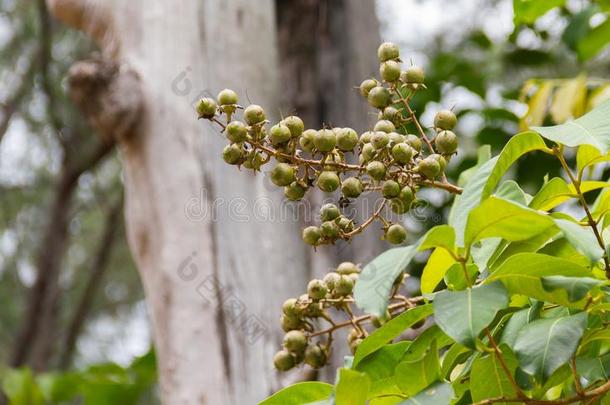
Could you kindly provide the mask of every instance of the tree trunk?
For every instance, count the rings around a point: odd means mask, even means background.
[[[73,94],[89,94],[95,105],[82,105],[103,135],[118,138],[125,166],[126,220],[129,243],[142,278],[153,324],[163,402],[169,404],[215,404],[255,402],[279,388],[271,360],[280,343],[278,312],[283,299],[301,292],[306,284],[309,250],[300,241],[300,225],[282,217],[281,192],[271,192],[265,175],[250,176],[224,164],[219,157],[224,142],[215,129],[196,121],[192,105],[204,92],[214,94],[224,86],[236,88],[245,104],[248,95],[272,116],[276,113],[277,62],[273,3],[269,0],[189,1],[47,0],[50,7],[61,20],[90,34],[101,46],[104,56],[119,64],[116,69],[83,65],[74,70]],[[83,90],[105,83],[99,96]],[[136,123],[125,124],[126,117],[138,117]],[[142,110],[137,105],[141,93]]]

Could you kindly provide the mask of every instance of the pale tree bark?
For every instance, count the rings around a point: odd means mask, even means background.
[[[72,95],[104,136],[118,140],[125,166],[126,222],[129,242],[142,278],[153,325],[163,403],[172,404],[203,404],[254,403],[279,387],[270,359],[279,346],[278,310],[284,298],[301,292],[306,284],[308,250],[300,241],[300,224],[279,218],[279,192],[269,192],[265,177],[241,174],[222,163],[219,155],[223,142],[208,125],[196,122],[192,103],[199,93],[209,90],[214,94],[224,86],[235,88],[246,103],[246,93],[272,116],[277,112],[276,95],[278,82],[274,10],[272,0],[184,1],[142,0],[48,0],[49,7],[60,20],[90,34],[102,48],[102,58],[74,66],[71,72]],[[211,217],[213,205],[222,198],[225,205],[217,204],[215,220]]]

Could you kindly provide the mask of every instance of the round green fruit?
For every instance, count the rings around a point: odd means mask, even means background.
[[[377,180],[381,180],[385,177],[386,169],[385,165],[382,162],[378,161],[373,161],[369,163],[368,163],[366,168],[367,172],[373,179]]]
[[[375,133],[371,131],[366,131],[368,132],[365,132],[360,136],[359,143],[363,145],[369,143],[370,143],[372,135]]]
[[[406,143],[410,145],[416,152],[417,153],[421,152],[422,146],[422,142],[420,138],[415,135],[411,134],[408,134],[406,138]]]
[[[324,298],[327,292],[327,287],[323,281],[318,279],[312,279],[308,284],[307,288],[307,292],[310,298],[314,300],[318,300]]]
[[[300,137],[304,130],[304,124],[302,120],[297,116],[290,116],[285,118],[281,122],[282,124],[289,128],[292,137],[295,138]]]
[[[439,164],[441,173],[442,171],[443,173],[445,169],[447,164],[447,160],[441,155],[436,153],[434,154],[429,155],[429,157],[435,159]]]
[[[391,104],[391,95],[388,89],[382,86],[377,86],[371,89],[367,97],[367,100],[371,106],[379,109],[383,109]]]
[[[244,111],[244,119],[248,125],[253,125],[261,123],[266,120],[266,116],[264,111],[262,107],[258,105],[252,104],[247,107]]]
[[[339,226],[333,221],[324,221],[320,226],[321,233],[323,237],[331,241],[332,241],[336,240],[339,235]]]
[[[302,353],[305,349],[307,345],[307,338],[303,332],[299,331],[290,331],[284,336],[283,343],[285,349],[292,353]]]
[[[393,146],[397,144],[405,142],[406,138],[405,136],[396,132],[390,132],[388,135],[390,141],[390,145]]]
[[[362,193],[363,189],[362,183],[359,178],[353,177],[344,179],[341,185],[341,190],[343,195],[348,198],[357,198]]]
[[[328,289],[329,290],[333,290],[338,282],[340,278],[339,274],[335,272],[329,272],[331,273],[327,273],[324,277],[323,280]]]
[[[384,62],[380,65],[380,75],[382,79],[386,82],[391,83],[396,81],[400,78],[401,72],[401,68],[400,63],[393,60],[389,60]]]
[[[199,100],[196,106],[196,110],[200,118],[204,118],[208,119],[212,118],[216,115],[217,107],[217,103],[211,98],[203,98]]]
[[[353,221],[344,216],[340,216],[336,221],[338,225],[341,230],[342,231],[347,233],[353,230]]]
[[[362,159],[366,162],[371,160],[376,156],[377,152],[376,148],[370,143],[367,143],[362,146],[361,155]]]
[[[241,147],[236,144],[232,144],[227,146],[223,149],[222,156],[224,161],[229,164],[234,165],[241,163],[243,160],[243,151]]]
[[[242,142],[246,139],[247,135],[247,128],[245,124],[240,121],[233,121],[226,125],[226,135],[229,140],[236,143]]]
[[[360,269],[357,265],[352,262],[344,262],[340,263],[335,272],[341,275],[347,275],[356,273],[360,273]]]
[[[301,329],[304,325],[302,320],[296,317],[292,317],[284,315],[282,315],[280,321],[282,329],[285,333],[286,332],[293,330]]]
[[[390,140],[389,135],[385,132],[384,132],[379,131],[374,133],[371,139],[371,143],[374,147],[375,149],[380,150],[388,146]]]
[[[379,131],[383,132],[388,133],[394,132],[396,130],[395,126],[391,121],[387,120],[380,120],[375,124],[374,129],[374,131]]]
[[[294,181],[284,188],[284,193],[285,197],[292,201],[296,201],[301,200],[304,196],[307,190],[306,188],[302,186],[299,182]]]
[[[409,207],[415,198],[414,193],[411,187],[407,185],[403,187],[398,195],[398,198],[401,202]]]
[[[302,232],[302,238],[304,242],[310,245],[315,246],[317,245],[321,237],[321,232],[319,228],[315,226],[311,226],[304,228]]]
[[[446,155],[450,155],[457,151],[458,144],[458,140],[456,134],[450,130],[444,130],[439,132],[434,141],[437,151],[441,153]]]
[[[424,71],[421,67],[417,66],[412,66],[408,68],[403,72],[402,80],[407,83],[411,83],[418,84],[423,83],[425,76]]]
[[[315,369],[323,367],[326,363],[327,357],[325,353],[319,345],[309,344],[306,349],[304,359],[305,363]]]
[[[377,53],[379,61],[382,62],[399,58],[399,49],[397,45],[393,43],[387,42],[383,42],[378,48]]]
[[[238,100],[238,97],[236,93],[232,90],[228,89],[224,89],[217,95],[218,104],[222,106],[228,105],[232,105],[237,104]]]
[[[383,184],[382,189],[382,193],[385,198],[390,199],[395,197],[399,195],[400,191],[400,186],[396,181],[392,180],[386,180]]]
[[[321,206],[320,211],[320,215],[321,221],[329,221],[333,220],[337,218],[341,215],[339,209],[336,205],[331,203],[328,203]]]
[[[335,292],[338,294],[342,296],[348,295],[352,292],[354,285],[354,283],[352,279],[347,275],[341,275],[335,287]]]
[[[405,229],[402,225],[398,224],[392,224],[386,231],[385,237],[388,242],[392,244],[401,244],[406,238],[407,234]]]
[[[286,163],[278,163],[271,172],[271,180],[275,185],[280,186],[287,186],[292,183],[295,179],[295,168]]]
[[[457,117],[452,111],[448,110],[441,110],[435,115],[434,122],[434,127],[445,130],[452,130],[457,123]]]
[[[413,148],[409,144],[405,143],[398,143],[392,147],[391,153],[394,160],[399,163],[404,165],[409,163],[413,157],[415,152]]]
[[[287,371],[295,366],[295,360],[293,356],[289,352],[285,350],[281,350],[275,354],[273,360],[275,368],[280,371]]]
[[[419,172],[423,174],[426,178],[432,179],[436,178],[441,172],[441,168],[439,162],[434,158],[429,156],[422,160],[418,164]]]
[[[336,136],[334,131],[327,129],[322,129],[316,132],[314,139],[314,144],[316,149],[321,152],[329,152],[333,150],[336,145]]]
[[[291,132],[289,128],[285,125],[280,123],[272,126],[269,132],[268,138],[271,143],[276,146],[285,143],[290,140],[291,136]]]
[[[285,300],[282,306],[282,310],[283,314],[289,317],[296,318],[300,317],[299,316],[299,312],[296,306],[297,301],[296,298],[290,298],[286,300]]]
[[[318,177],[316,185],[323,191],[328,192],[333,192],[339,187],[340,183],[340,179],[336,172],[332,171],[323,171]]]
[[[307,152],[313,152],[313,151],[315,147],[314,140],[316,136],[317,132],[318,131],[311,129],[307,129],[309,130],[304,131],[301,136],[299,140],[299,143],[302,149]]]
[[[359,87],[360,93],[362,96],[366,98],[371,90],[379,84],[376,80],[372,79],[367,79],[363,81],[362,81]]]
[[[388,120],[393,122],[399,119],[400,117],[400,113],[398,109],[394,107],[390,106],[387,106],[381,113],[381,119]]]
[[[336,135],[337,147],[343,151],[351,151],[355,148],[358,143],[359,138],[355,130],[348,128],[341,128]]]

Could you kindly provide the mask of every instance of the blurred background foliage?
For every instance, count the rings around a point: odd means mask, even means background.
[[[155,369],[142,290],[126,244],[122,221],[121,165],[112,146],[100,142],[65,95],[65,77],[70,65],[95,49],[85,37],[50,21],[42,0],[0,0],[0,307],[0,376],[4,393],[16,404],[69,403],[79,397],[89,404],[155,402]],[[609,70],[610,0],[498,0],[486,1],[430,0],[377,0],[382,38],[401,44],[402,53],[425,67],[428,91],[419,93],[413,104],[425,123],[430,123],[434,113],[442,107],[452,107],[461,119],[456,132],[462,137],[460,153],[450,164],[448,175],[455,180],[462,171],[476,163],[479,146],[488,144],[496,154],[511,136],[534,125],[549,125],[576,118],[610,96]],[[541,187],[540,178],[559,174],[559,166],[551,157],[531,155],[519,161],[512,174],[528,192]],[[407,220],[413,235],[441,222],[447,214],[448,196],[433,191],[419,197],[427,201],[425,216]],[[57,282],[41,287],[36,268],[49,265],[57,271]],[[32,305],[37,288],[53,288],[52,301]],[[35,315],[50,319],[34,334],[28,332],[28,320]],[[436,22],[426,27],[417,26],[416,20]],[[434,18],[448,10],[447,18]],[[405,22],[400,17],[416,15]],[[42,316],[32,311],[43,308]]]

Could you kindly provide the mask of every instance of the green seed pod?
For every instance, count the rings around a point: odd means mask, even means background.
[[[394,132],[396,130],[395,126],[391,121],[387,120],[381,120],[376,123],[374,127],[374,131],[379,131],[383,132],[388,133]]]
[[[295,330],[300,329],[304,327],[303,321],[300,319],[296,317],[292,317],[284,315],[282,315],[280,321],[282,329],[284,332],[288,332],[292,330]]]
[[[330,203],[329,203],[322,205],[320,209],[320,215],[321,221],[331,221],[337,218],[341,215],[339,208],[334,204]]]
[[[382,188],[382,193],[385,198],[390,199],[396,197],[400,194],[401,191],[400,186],[396,181],[392,180],[386,180],[383,185]]]
[[[424,71],[421,67],[417,66],[411,66],[402,73],[401,80],[406,83],[415,84],[419,84],[424,82],[425,75]]]
[[[261,123],[266,120],[266,116],[264,111],[262,107],[258,105],[252,104],[247,107],[244,111],[244,119],[248,125],[253,125]]]
[[[302,353],[305,349],[307,345],[307,338],[302,331],[291,331],[286,333],[283,340],[283,345],[285,349],[292,353]]]
[[[391,201],[391,208],[394,213],[400,215],[404,214],[405,213],[409,211],[410,205],[406,204],[398,198],[395,199]]]
[[[437,151],[441,153],[446,155],[450,155],[456,152],[458,145],[458,141],[457,137],[453,131],[447,130],[443,130],[436,136],[435,140],[435,144]]]
[[[334,272],[329,272],[331,273],[327,273],[324,277],[323,280],[329,291],[330,290],[334,290],[338,282],[339,282],[340,276],[338,273]]]
[[[238,100],[238,97],[236,93],[232,90],[228,89],[224,89],[217,95],[218,104],[222,106],[231,105],[237,104]]]
[[[371,90],[379,84],[376,80],[372,79],[367,79],[363,81],[362,81],[359,88],[360,90],[360,94],[364,97],[366,98]]]
[[[379,150],[383,149],[388,146],[389,142],[389,136],[388,134],[384,132],[378,131],[379,132],[375,132],[371,139],[371,143],[374,147],[375,149]]]
[[[409,163],[413,157],[415,152],[413,148],[409,145],[405,143],[398,143],[392,147],[391,153],[394,160],[399,163],[404,165]]]
[[[400,190],[400,191],[398,198],[401,202],[409,207],[410,207],[415,198],[412,188],[407,185]]]
[[[401,118],[400,111],[396,108],[391,106],[387,106],[381,113],[381,119],[386,120],[393,122],[397,121]]]
[[[347,275],[356,273],[360,273],[360,268],[355,264],[351,262],[344,262],[340,263],[335,272],[341,275]]]
[[[340,179],[336,172],[332,171],[323,171],[318,177],[317,181],[317,185],[320,190],[327,192],[333,192],[339,187],[340,183]]]
[[[296,318],[300,316],[299,312],[296,307],[297,299],[295,298],[290,298],[286,300],[285,300],[282,306],[282,310],[283,314],[289,317]]]
[[[435,115],[434,122],[434,127],[445,130],[452,130],[457,123],[457,117],[452,111],[448,110],[441,110]]]
[[[243,160],[243,151],[241,147],[236,144],[232,144],[227,146],[223,149],[222,156],[224,161],[229,164],[234,165],[240,164]]]
[[[251,150],[248,154],[244,163],[244,167],[248,169],[259,170],[262,165],[264,160],[262,154],[255,150]]]
[[[302,186],[299,182],[294,181],[284,188],[284,194],[286,198],[293,201],[297,201],[303,198],[307,190],[306,188]]]
[[[355,148],[358,143],[359,138],[357,132],[350,128],[341,128],[336,135],[337,147],[343,151],[351,151]]]
[[[304,131],[301,136],[299,140],[299,143],[302,149],[307,152],[313,152],[313,151],[315,147],[314,140],[317,133],[317,131],[312,129],[307,129],[309,130]]]
[[[326,129],[322,129],[316,132],[314,139],[314,144],[316,149],[321,152],[328,152],[332,150],[336,145],[336,136],[333,130]]]
[[[315,369],[323,367],[326,363],[327,357],[325,353],[319,345],[309,344],[306,349],[304,359],[305,363]]]
[[[321,224],[320,228],[322,236],[329,240],[334,241],[339,235],[339,228],[337,224],[333,221],[326,221]]]
[[[317,245],[321,237],[321,232],[319,228],[315,226],[309,226],[305,228],[304,228],[302,232],[302,238],[304,242],[310,245],[315,246]]]
[[[396,132],[390,132],[388,135],[390,141],[390,145],[393,146],[397,144],[404,143],[406,139],[407,138],[403,135]]]
[[[386,230],[385,237],[388,242],[392,244],[401,244],[405,240],[407,235],[405,229],[402,225],[398,224],[393,224]]]
[[[275,146],[280,145],[290,140],[291,136],[291,132],[287,126],[280,123],[275,125],[271,127],[268,137],[270,142]]]
[[[349,232],[353,230],[353,221],[344,216],[340,216],[336,221],[338,225],[341,230],[342,231],[346,233]]]
[[[242,142],[246,139],[247,135],[247,128],[245,124],[240,121],[233,121],[226,125],[226,137],[232,142],[237,143]]]
[[[415,135],[409,134],[406,138],[406,143],[410,145],[416,152],[417,153],[421,152],[422,146],[422,142],[420,138]]]
[[[213,118],[216,114],[217,109],[217,105],[215,101],[211,98],[203,98],[198,101],[196,106],[196,110],[198,114],[199,118],[203,118],[208,119]]]
[[[383,42],[378,48],[377,54],[380,62],[384,62],[389,60],[393,60],[399,58],[399,50],[398,46],[392,43],[388,42]]]
[[[435,159],[431,157],[427,157],[418,163],[419,172],[423,174],[426,178],[432,179],[436,178],[441,172],[441,168],[439,162]]]
[[[280,371],[287,371],[291,369],[295,366],[295,360],[293,356],[286,350],[282,350],[277,352],[274,356],[273,360],[275,368]]]
[[[372,135],[375,133],[371,131],[366,131],[368,132],[365,132],[360,136],[359,143],[362,145],[369,143],[370,143]]]
[[[340,295],[340,296],[344,296],[348,295],[352,292],[354,284],[352,279],[349,276],[345,275],[341,275],[339,280],[336,285],[335,288],[336,293]]]
[[[438,154],[435,153],[428,156],[430,158],[435,159],[439,164],[441,173],[442,171],[443,173],[446,167],[447,163],[447,162],[445,158],[442,155]]]
[[[400,78],[401,74],[401,68],[400,63],[393,60],[389,60],[384,62],[380,65],[380,75],[382,79],[386,82],[391,83],[396,81]]]
[[[297,138],[303,133],[304,129],[304,124],[302,120],[297,116],[290,116],[285,118],[281,122],[282,124],[289,128],[292,138]]]
[[[359,178],[351,177],[346,179],[342,182],[341,189],[343,195],[348,198],[356,198],[363,192],[363,187],[362,183]]]
[[[374,146],[370,143],[367,143],[362,146],[361,155],[363,159],[363,161],[367,162],[371,160],[376,156],[377,152],[377,151]]]
[[[385,176],[386,170],[385,166],[382,162],[378,161],[373,161],[369,163],[368,164],[366,168],[367,172],[373,179],[378,180],[382,180]]]
[[[313,279],[308,283],[307,290],[308,295],[311,299],[315,300],[319,300],[325,297],[327,292],[327,287],[323,281],[318,279]]]
[[[278,163],[271,172],[270,176],[273,183],[278,186],[287,186],[295,180],[295,168],[286,163]]]
[[[382,86],[377,86],[371,89],[367,97],[367,100],[371,106],[379,109],[383,109],[391,104],[391,95],[388,89]]]

